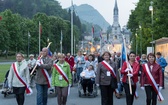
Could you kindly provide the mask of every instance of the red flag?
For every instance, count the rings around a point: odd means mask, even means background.
[[[2,20],[2,17],[0,15],[0,20]]]
[[[42,32],[42,26],[39,20],[39,33],[41,36]]]
[[[92,32],[94,35],[94,26],[92,26]]]

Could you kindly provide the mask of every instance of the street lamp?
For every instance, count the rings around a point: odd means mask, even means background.
[[[151,18],[152,30],[151,32],[152,36],[152,53],[154,53],[153,44],[153,39],[154,41],[153,34],[153,1],[151,1],[150,4],[149,9],[151,12]]]
[[[136,54],[138,54],[138,37],[137,33],[135,33],[136,39]]]
[[[29,56],[29,52],[30,44],[30,38],[31,36],[29,31],[28,34],[28,51],[27,58]]]
[[[73,43],[74,45],[73,41],[74,43],[73,38],[73,13],[74,11],[73,0],[71,0],[71,55],[73,55],[74,54],[73,49],[74,51],[73,46],[74,48]]]
[[[140,44],[141,56],[142,54],[142,34],[141,25],[139,25],[140,31]]]

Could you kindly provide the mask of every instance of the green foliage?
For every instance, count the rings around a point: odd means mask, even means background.
[[[153,13],[154,11],[153,18],[153,26],[152,24],[151,11],[149,11],[150,1],[152,0],[140,0],[137,5],[137,6],[134,11],[133,9],[131,12],[131,14],[129,18],[128,27],[131,30],[132,34],[131,38],[132,42],[132,50],[136,51],[135,50],[136,44],[136,39],[138,42],[138,53],[140,53],[140,41],[142,44],[142,52],[145,53],[146,53],[146,48],[150,46],[151,46],[152,37],[152,33],[153,35],[155,40],[159,38],[168,36],[168,28],[167,30],[168,22],[168,17],[167,19],[168,11],[168,5],[167,0],[153,0]],[[135,33],[137,33],[138,37],[135,37]],[[142,39],[140,39],[140,35],[142,35]],[[139,25],[141,25],[141,29],[140,30]]]
[[[60,49],[61,29],[63,33],[63,52],[65,53],[70,52],[70,48],[71,30],[70,31],[71,27],[70,22],[59,17],[53,16],[48,16],[44,13],[38,13],[34,15],[32,19],[22,17],[18,14],[13,14],[10,10],[6,10],[6,11],[0,13],[0,17],[1,15],[3,19],[0,22],[0,48],[1,52],[7,51],[6,56],[9,55],[9,51],[20,52],[27,54],[28,50],[28,31],[30,34],[30,53],[37,54],[38,54],[38,49],[39,43],[38,45],[39,39],[39,21],[42,25],[41,44],[41,48],[47,46],[48,44],[47,39],[51,39],[50,40],[52,43],[50,47],[51,51],[54,52],[60,52]],[[79,41],[80,29],[76,26],[74,26],[74,35],[76,39],[76,43]]]

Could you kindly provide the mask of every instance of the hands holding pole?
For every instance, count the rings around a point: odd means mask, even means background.
[[[33,74],[37,66],[41,64],[39,62],[38,60],[32,71],[30,74],[30,75],[34,75]],[[52,42],[49,42],[47,48],[49,48],[49,46],[50,46]],[[38,59],[40,59],[44,56],[39,54],[40,58]]]

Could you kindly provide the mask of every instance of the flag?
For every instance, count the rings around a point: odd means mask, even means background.
[[[126,52],[125,48],[124,43],[122,43],[122,47],[121,56],[121,68],[123,64],[126,60]]]
[[[0,20],[2,20],[2,17],[0,15]]]
[[[94,26],[92,26],[92,32],[94,35]]]
[[[39,20],[39,33],[41,36],[42,32],[42,26]]]
[[[102,31],[100,31],[100,39],[102,39]]]
[[[51,59],[52,56],[52,53],[48,47],[48,55]]]

